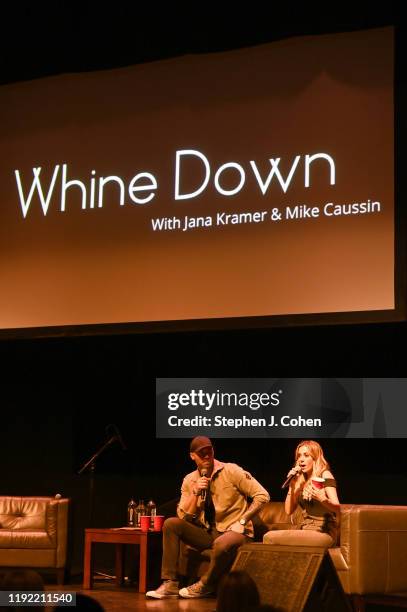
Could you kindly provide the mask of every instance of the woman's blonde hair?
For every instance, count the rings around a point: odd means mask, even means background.
[[[330,467],[324,456],[322,449],[319,443],[315,441],[311,440],[306,440],[299,443],[296,449],[295,454],[295,460],[297,461],[300,448],[306,446],[309,450],[309,452],[314,462],[313,467],[312,476],[321,477],[324,471],[330,469]]]

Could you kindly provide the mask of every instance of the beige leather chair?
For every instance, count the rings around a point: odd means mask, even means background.
[[[8,497],[0,496],[0,567],[9,568],[26,568],[35,569],[39,571],[52,569],[56,571],[58,583],[63,585],[67,558],[68,521],[69,500],[65,498],[41,497]]]
[[[364,611],[366,603],[398,604],[407,607],[407,506],[361,505],[345,505],[341,506],[340,521],[340,540],[337,547],[327,549],[333,561],[344,590],[351,598],[354,609],[360,612]],[[260,518],[268,528],[290,528],[289,522],[297,523],[301,521],[301,514],[297,513],[292,517],[285,515],[283,502],[268,502],[260,512]]]

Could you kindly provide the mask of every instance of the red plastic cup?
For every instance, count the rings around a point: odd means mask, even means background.
[[[163,515],[155,515],[153,519],[153,530],[157,532],[163,531],[162,530],[162,529],[165,518]]]
[[[140,525],[141,531],[145,532],[149,531],[151,519],[151,517],[146,515],[147,516],[141,516],[140,519]]]
[[[322,489],[324,486],[325,479],[323,478],[317,477],[313,477],[311,480],[314,487],[318,489]]]

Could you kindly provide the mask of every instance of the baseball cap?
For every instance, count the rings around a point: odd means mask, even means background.
[[[194,452],[196,453],[203,449],[204,448],[208,447],[212,447],[212,443],[211,441],[208,437],[202,436],[198,436],[193,438],[190,444],[190,452]]]

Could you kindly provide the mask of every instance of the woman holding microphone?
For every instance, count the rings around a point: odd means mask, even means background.
[[[322,546],[328,548],[336,545],[338,528],[336,515],[341,511],[336,489],[336,482],[331,472],[320,445],[316,441],[308,440],[300,443],[297,447],[295,453],[295,465],[288,473],[289,486],[285,504],[285,510],[288,515],[293,514],[297,507],[301,508],[303,516],[302,522],[291,530],[271,530],[264,535],[263,542],[269,544]]]

